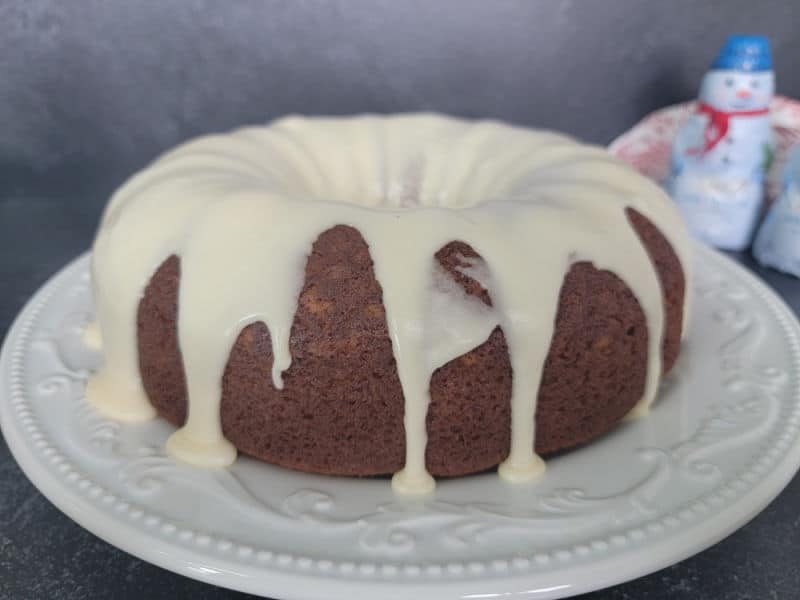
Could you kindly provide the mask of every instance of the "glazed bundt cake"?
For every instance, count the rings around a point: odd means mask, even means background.
[[[166,444],[173,456],[198,465],[230,465],[239,451],[277,465],[312,473],[359,476],[394,474],[393,485],[399,492],[422,493],[433,490],[433,477],[472,474],[498,465],[502,478],[529,481],[544,470],[540,456],[582,444],[610,430],[629,413],[645,413],[655,397],[660,376],[676,362],[682,334],[688,268],[688,236],[672,203],[658,187],[600,149],[580,144],[564,136],[487,121],[475,122],[428,114],[336,118],[285,118],[272,124],[193,140],[167,153],[120,187],[107,206],[93,249],[93,285],[105,363],[87,386],[87,397],[100,411],[122,420],[144,420],[158,414],[179,427]]]

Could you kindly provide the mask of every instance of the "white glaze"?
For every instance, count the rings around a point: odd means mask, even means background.
[[[214,466],[231,464],[237,452],[222,435],[219,413],[222,375],[233,343],[244,325],[263,320],[270,332],[274,354],[273,385],[282,388],[281,373],[290,367],[289,336],[308,254],[319,234],[340,223],[356,227],[367,242],[383,295],[389,332],[405,399],[406,465],[393,479],[394,488],[403,493],[427,493],[435,486],[425,467],[428,384],[434,370],[482,343],[497,324],[503,328],[513,368],[511,453],[499,471],[508,480],[530,480],[543,471],[543,463],[534,453],[534,420],[541,368],[550,346],[561,283],[572,262],[590,259],[597,268],[612,270],[628,284],[644,310],[649,332],[646,390],[637,410],[644,411],[654,399],[661,369],[663,302],[657,274],[624,212],[630,206],[645,215],[668,237],[686,270],[689,261],[686,234],[676,210],[661,190],[601,149],[581,145],[559,134],[526,130],[495,122],[473,122],[427,114],[385,117],[287,118],[272,124],[194,140],[167,153],[119,189],[108,205],[92,253],[94,288],[106,364],[87,386],[87,397],[104,412],[119,419],[142,420],[155,414],[140,383],[136,337],[136,310],[148,280],[168,255],[181,257],[178,330],[188,390],[188,422],[167,441],[171,454],[191,463]],[[432,256],[454,239],[469,243],[486,263],[471,266],[493,298],[493,308],[483,308],[443,283]],[[459,307],[435,318],[448,303],[443,294]]]
[[[102,349],[102,342],[100,328],[97,321],[88,322],[82,332],[82,340],[90,349],[98,351]]]

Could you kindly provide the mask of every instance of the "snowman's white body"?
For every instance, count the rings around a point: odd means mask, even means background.
[[[703,148],[704,142],[703,134],[711,119],[707,114],[693,114],[680,133],[679,138],[673,151],[678,155],[672,159],[681,166],[680,171],[701,171],[705,173],[727,173],[734,172],[743,176],[757,178],[763,177],[763,166],[766,158],[771,132],[771,123],[769,115],[753,116],[730,116],[728,133],[712,148],[702,153],[695,151]]]
[[[667,186],[683,213],[689,228],[695,236],[717,247],[738,250],[747,247],[759,214],[763,198],[763,181],[771,147],[771,120],[767,110],[774,88],[774,77],[771,71],[753,73],[730,70],[712,70],[704,77],[699,101],[728,114],[726,133],[709,147],[704,134],[715,125],[710,116],[703,112],[696,112],[681,129],[673,145],[672,161],[673,171]]]

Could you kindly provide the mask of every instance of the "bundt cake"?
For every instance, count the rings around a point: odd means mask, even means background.
[[[463,475],[495,467],[508,481],[531,480],[544,470],[540,456],[573,447],[605,433],[629,413],[644,414],[653,401],[661,374],[674,365],[681,342],[688,271],[688,236],[674,206],[659,188],[602,150],[554,133],[529,130],[491,121],[474,122],[431,114],[334,118],[287,117],[271,124],[192,140],[167,153],[122,186],[109,201],[92,251],[93,288],[104,356],[104,367],[89,380],[86,398],[101,411],[120,420],[146,420],[158,414],[179,427],[166,444],[172,456],[195,464],[221,467],[235,461],[237,450],[276,465],[313,473],[358,476],[393,474],[393,487],[403,493],[431,492],[435,476]]]

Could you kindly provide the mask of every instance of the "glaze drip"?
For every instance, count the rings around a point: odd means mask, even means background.
[[[219,416],[222,376],[231,349],[243,327],[262,320],[270,331],[274,351],[273,386],[282,389],[282,373],[291,366],[289,335],[303,281],[305,262],[318,235],[339,223],[357,228],[370,248],[376,278],[382,290],[388,328],[405,401],[406,462],[392,484],[401,493],[416,494],[432,492],[435,483],[425,468],[426,424],[430,377],[436,369],[484,342],[498,325],[505,333],[512,365],[511,452],[498,471],[509,481],[530,481],[542,472],[545,464],[534,453],[534,417],[542,367],[552,338],[561,284],[572,263],[585,260],[617,274],[635,294],[645,314],[649,333],[646,389],[635,411],[646,412],[656,393],[660,373],[664,307],[658,276],[624,211],[630,206],[652,221],[670,241],[686,270],[687,236],[676,210],[660,189],[599,149],[581,145],[561,135],[520,129],[494,122],[473,122],[427,114],[385,117],[369,116],[335,119],[289,117],[266,127],[254,127],[192,141],[167,153],[116,192],[106,211],[93,250],[93,282],[106,363],[89,383],[86,397],[102,411],[118,419],[141,420],[155,415],[140,382],[136,341],[136,310],[148,281],[166,256],[181,256],[178,332],[187,384],[188,412],[186,424],[168,439],[168,449],[175,457],[199,465],[224,466],[235,460],[236,450],[223,436]],[[452,240],[467,243],[483,258],[480,262],[466,260],[462,272],[476,278],[492,297],[492,307],[461,293],[432,257]]]

